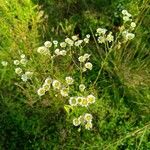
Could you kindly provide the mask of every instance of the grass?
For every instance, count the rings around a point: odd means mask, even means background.
[[[150,82],[149,69],[150,65],[149,48],[149,25],[150,15],[149,4],[147,0],[142,1],[138,0],[127,1],[123,0],[108,1],[100,0],[93,1],[77,0],[53,1],[27,0],[21,1],[15,0],[9,1],[0,0],[0,19],[2,23],[0,25],[0,60],[8,61],[9,65],[6,67],[0,66],[0,140],[0,149],[7,149],[14,150],[18,149],[37,150],[44,149],[48,150],[55,149],[70,150],[68,149],[107,150],[150,150],[150,145]],[[50,66],[52,63],[47,56],[39,56],[35,50],[47,40],[53,40],[57,39],[61,41],[66,37],[78,34],[81,39],[88,33],[91,35],[90,41],[90,45],[83,48],[80,53],[88,52],[92,54],[90,59],[93,65],[93,69],[83,75],[83,80],[86,86],[86,92],[90,91],[96,95],[97,99],[95,104],[90,106],[88,111],[93,115],[93,129],[89,131],[83,128],[79,132],[77,127],[73,126],[72,121],[72,115],[77,115],[84,110],[75,109],[72,113],[67,114],[64,108],[67,102],[66,100],[55,96],[54,92],[39,98],[36,92],[47,76],[59,77],[60,81],[64,83],[64,78],[70,73],[77,81],[74,89],[72,88],[73,93],[78,93],[77,88],[80,81],[80,73],[73,69],[75,63],[78,65],[76,48],[72,49],[76,52],[73,54],[74,62],[72,62],[72,58],[67,57],[54,61],[55,67]],[[104,27],[117,33],[119,26],[123,24],[120,18],[120,13],[122,9],[126,9],[133,14],[133,19],[136,20],[137,26],[135,30],[135,38],[131,41],[122,44],[120,49],[114,46],[112,50],[107,52],[107,47],[100,45],[96,42],[94,34],[98,27]],[[35,74],[34,79],[26,84],[21,81],[16,75],[14,71],[15,67],[12,60],[18,59],[23,52],[26,55],[30,63],[22,69],[34,70]]]

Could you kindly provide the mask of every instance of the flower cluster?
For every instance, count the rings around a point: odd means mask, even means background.
[[[69,95],[69,85],[72,85],[74,81],[75,80],[71,77],[69,76],[65,78],[65,82],[66,81],[64,85],[59,81],[55,79],[49,78],[51,77],[46,78],[46,79],[43,85],[37,90],[37,94],[40,96],[46,95],[45,94],[45,93],[47,90],[48,92],[51,86],[52,86],[54,90],[56,90],[60,92],[61,96],[66,97]]]
[[[45,92],[48,91],[49,91],[52,81],[52,80],[49,76],[47,79],[46,77],[44,84],[43,83],[42,87],[39,88],[37,92],[39,96],[41,96],[45,95]]]
[[[102,43],[100,44],[107,42],[111,43],[112,42],[114,41],[114,35],[113,37],[112,32],[109,32],[107,35],[107,29],[103,28],[98,28],[96,32],[96,36],[98,37],[98,43]]]
[[[84,73],[87,69],[92,70],[93,65],[92,64],[91,62],[88,62],[88,60],[90,56],[90,54],[86,54],[88,53],[84,54],[84,55],[79,57],[78,60],[82,65],[82,67],[81,65],[83,71]]]
[[[70,105],[73,106],[78,106],[87,107],[91,104],[95,103],[95,99],[96,99],[92,94],[90,95],[89,95],[86,97],[81,96],[77,97],[70,97],[69,102]]]
[[[14,65],[16,66],[15,71],[15,73],[21,77],[22,81],[26,82],[28,80],[32,78],[33,72],[29,71],[23,71],[22,66],[22,65],[25,66],[26,66],[26,65],[28,61],[25,55],[26,54],[21,54],[20,56],[20,60],[17,59],[13,61]]]
[[[91,114],[87,113],[85,113],[85,114],[78,117],[79,118],[74,118],[73,121],[73,125],[76,126],[80,126],[81,125],[86,127],[84,128],[88,130],[92,129],[93,124],[92,126],[92,120],[93,116]]]

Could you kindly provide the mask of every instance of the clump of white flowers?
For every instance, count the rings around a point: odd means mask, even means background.
[[[96,34],[96,35],[98,38],[98,43],[102,43],[100,44],[107,42],[111,43],[112,42],[114,41],[114,35],[113,37],[112,32],[109,32],[107,35],[108,30],[107,32],[107,29],[103,28],[98,28]]]
[[[1,61],[2,66],[6,67],[8,64],[8,62],[6,61]]]
[[[87,113],[86,113],[82,115],[77,118],[74,118],[73,121],[73,125],[76,126],[85,126],[85,129],[89,130],[92,129],[93,125],[92,124],[92,120],[93,116],[91,114]]]

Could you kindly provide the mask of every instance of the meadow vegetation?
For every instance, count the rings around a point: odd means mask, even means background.
[[[148,0],[69,0],[0,0],[0,85],[0,149],[17,150],[23,149],[28,150],[68,150],[72,149],[89,150],[150,150],[150,57],[149,53],[150,41],[150,4]]]

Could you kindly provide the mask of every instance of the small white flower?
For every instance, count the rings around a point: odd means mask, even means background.
[[[21,78],[25,83],[28,79],[28,78],[26,74],[23,74],[21,77]]]
[[[89,38],[90,38],[90,34],[87,34],[86,37]]]
[[[79,119],[78,118],[74,118],[76,119],[73,119],[73,125],[75,126],[79,126],[81,123]]]
[[[91,64],[93,63],[88,62],[85,64],[85,68],[88,68],[86,69],[92,70],[93,65]]]
[[[107,31],[108,30],[103,28],[99,28],[98,27],[97,32],[99,35],[104,35]]]
[[[26,74],[24,75],[26,75],[28,79],[32,79],[31,78],[33,74],[33,72],[28,71],[24,73]]]
[[[128,13],[128,11],[126,10],[122,10],[122,14],[125,15],[129,14]]]
[[[16,68],[15,71],[16,74],[20,75],[22,73],[22,69],[20,68]]]
[[[100,44],[105,43],[106,38],[103,36],[99,36],[98,39],[98,43],[102,43]]]
[[[49,91],[50,87],[50,84],[44,83],[42,87],[45,91]]]
[[[19,65],[20,64],[19,60],[14,60],[14,65]]]
[[[89,43],[89,38],[84,38],[84,42],[87,43]]]
[[[56,55],[60,55],[60,51],[61,50],[57,49],[54,51]]]
[[[86,72],[87,70],[84,66],[82,70],[84,72]]]
[[[76,100],[77,100],[77,104],[81,105],[82,107],[82,103],[84,99],[84,97],[77,97]]]
[[[84,56],[85,59],[88,59],[90,56],[90,54],[85,53]]]
[[[74,41],[78,40],[78,36],[77,35],[73,35],[75,36],[72,36],[73,41]]]
[[[87,122],[91,122],[93,117],[91,114],[87,113],[84,115],[84,120]]]
[[[95,98],[96,100],[95,95],[94,97],[91,93],[91,95],[88,95],[87,98],[88,103],[91,104],[95,103]]]
[[[131,27],[134,28],[136,27],[136,23],[135,22],[131,22]]]
[[[86,87],[85,86],[84,84],[80,84],[79,87],[79,89],[82,93],[84,91]]]
[[[87,107],[88,106],[88,102],[86,98],[82,98],[82,101],[80,105],[84,107]]]
[[[8,62],[6,61],[1,61],[2,66],[6,67],[8,64]]]
[[[60,47],[65,48],[67,44],[65,42],[61,42],[60,45]]]
[[[52,83],[53,88],[56,89],[60,89],[61,88],[61,84],[58,80],[54,80]]]
[[[63,97],[67,97],[68,95],[69,90],[66,88],[62,88],[60,92]]]
[[[52,79],[49,77],[45,79],[45,83],[50,85],[52,83]]]
[[[23,59],[26,57],[25,54],[22,54],[19,56]]]
[[[71,46],[73,46],[74,42],[74,41],[69,38],[67,38],[66,37],[65,42]]]
[[[123,19],[125,22],[130,21],[130,18],[128,16],[124,16]]]
[[[74,81],[74,79],[73,78],[69,76],[70,77],[67,77],[65,78],[66,82],[68,85],[72,85]]]
[[[87,59],[83,56],[81,56],[78,58],[79,62],[85,62],[86,60]]]
[[[83,43],[83,40],[79,40],[75,42],[74,45],[78,47]]]
[[[47,40],[44,44],[45,47],[50,48],[52,46],[52,42],[48,41]]]
[[[58,41],[56,40],[54,40],[53,43],[56,47],[58,45]]]
[[[60,50],[60,55],[65,56],[67,52],[66,50],[62,50],[61,52]]]
[[[39,53],[45,55],[50,55],[50,53],[48,49],[49,48],[44,47],[46,46],[42,46],[38,48],[37,51]]]
[[[37,92],[38,95],[41,96],[45,95],[45,89],[43,88],[39,88]]]
[[[106,40],[109,42],[113,42],[114,40],[114,35],[113,37],[112,32],[111,32],[107,35]]]
[[[131,33],[129,33],[126,35],[126,39],[131,40],[135,37],[135,34]]]
[[[92,122],[88,122],[85,126],[85,129],[89,130],[92,129],[93,125],[92,126]]]
[[[69,104],[72,106],[77,106],[78,102],[76,98],[77,97],[71,97],[69,100]]]
[[[26,58],[22,58],[20,61],[21,64],[26,65],[27,61],[27,59]]]

